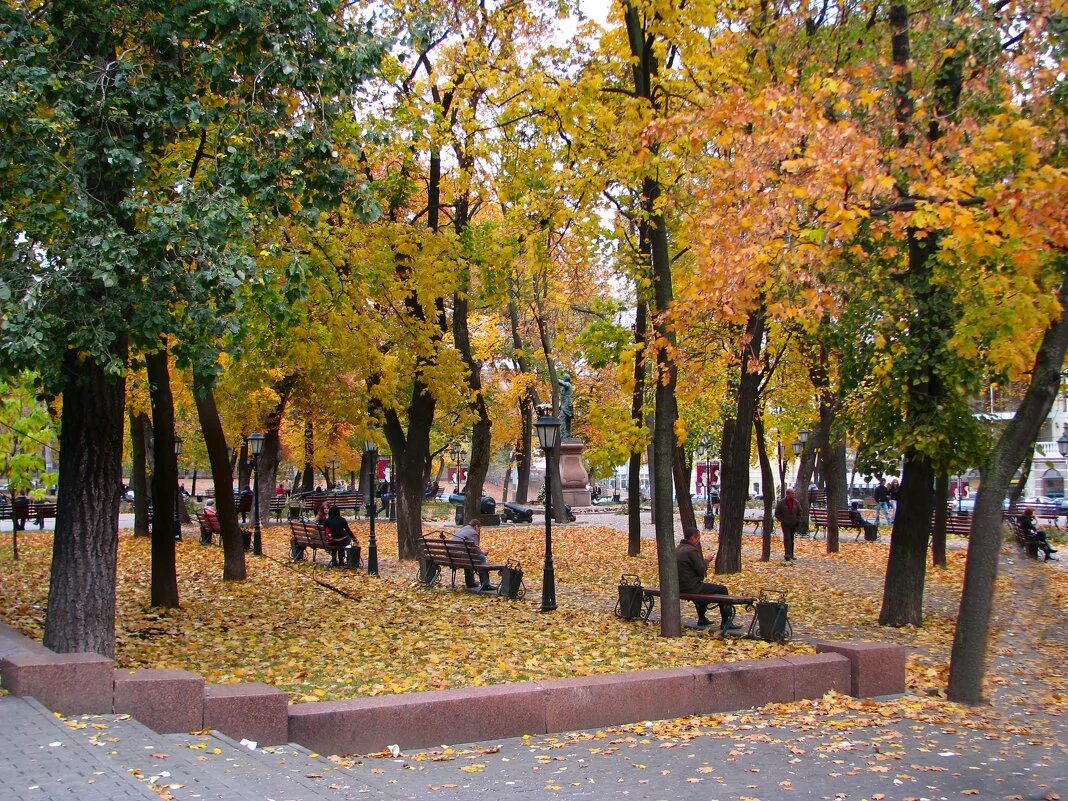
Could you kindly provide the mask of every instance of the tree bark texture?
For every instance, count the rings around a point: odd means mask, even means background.
[[[146,441],[151,429],[151,425],[148,415],[140,412],[130,414],[131,447],[132,457],[131,488],[134,494],[134,536],[149,536],[148,510],[151,496],[148,489],[149,485],[147,470],[147,454]]]
[[[725,442],[723,478],[721,482],[721,512],[719,546],[716,557],[716,574],[727,574],[741,571],[741,547],[745,505],[748,495],[748,475],[751,447],[751,433],[760,381],[760,373],[749,369],[750,362],[760,358],[764,333],[764,309],[762,305],[750,313],[746,323],[745,339],[740,356],[737,408],[729,444]]]
[[[645,358],[647,330],[647,304],[639,297],[636,306],[634,337],[636,345],[633,368],[634,388],[632,395],[631,412],[631,420],[637,428],[642,429],[644,421],[644,405],[646,369]],[[643,449],[639,448],[632,452],[628,465],[628,491],[627,502],[628,524],[628,556],[639,556],[641,548],[641,517],[640,469]],[[639,238],[643,241],[647,238],[644,234]]]
[[[1032,449],[1040,428],[1050,412],[1061,383],[1061,371],[1068,346],[1068,258],[1061,254],[1062,280],[1058,298],[1061,305],[1061,317],[1046,330],[1037,353],[1030,384],[1018,409],[1006,426],[982,469],[982,479],[976,503],[968,549],[964,582],[951,656],[948,695],[952,701],[973,704],[981,702],[990,617],[994,596],[1002,534],[1002,504],[1017,468]]]
[[[688,528],[698,528],[692,497],[689,491],[692,466],[686,464],[686,456],[684,448],[676,444],[674,449],[673,474],[676,502],[680,519],[680,525],[684,531]]]
[[[57,511],[43,644],[58,653],[91,652],[114,657],[118,534],[117,517],[121,485],[125,395],[125,380],[107,374],[104,368],[94,362],[82,359],[79,353],[69,350],[64,357],[64,378],[62,420],[59,442],[59,477]],[[124,338],[118,344],[123,362],[127,353]]]
[[[927,546],[930,529],[934,495],[933,488],[935,473],[928,459],[913,449],[906,452],[903,469],[898,512],[894,521],[879,623],[892,626],[922,625],[922,616]]]
[[[315,484],[314,449],[314,425],[310,416],[305,422],[303,436],[304,463],[302,472],[301,489],[304,493],[313,491]]]
[[[227,453],[227,446],[212,387],[206,379],[194,374],[194,398],[209,460],[215,493],[215,504],[224,554],[223,581],[242,581],[246,579],[246,565],[243,538],[240,530],[233,492],[225,491],[233,486],[233,475]]]
[[[453,336],[455,345],[461,356],[467,369],[465,376],[472,400],[476,417],[472,425],[469,463],[464,508],[465,521],[480,515],[481,499],[491,456],[491,423],[482,387],[481,374],[482,364],[475,359],[469,329],[469,307],[470,277],[469,270],[464,269],[464,285],[453,295]],[[466,226],[467,210],[466,201],[459,201],[455,223],[459,235]]]
[[[155,607],[175,608],[179,606],[175,553],[175,520],[178,513],[178,484],[173,397],[170,385],[167,349],[163,348],[146,356],[155,448],[155,459],[152,478],[154,503],[152,528],[151,605]]]
[[[520,437],[517,448],[517,484],[515,496],[515,504],[527,504],[529,495],[529,484],[532,456],[533,413],[537,403],[536,390],[531,382],[519,402],[519,407],[521,418]],[[508,306],[514,358],[521,374],[529,375],[533,372],[520,331],[518,305],[510,294]]]
[[[763,492],[762,548],[760,561],[766,562],[770,561],[774,521],[773,513],[774,495],[774,480],[772,468],[767,452],[767,446],[763,420],[759,410],[754,418],[754,426]]]
[[[933,522],[931,546],[932,565],[943,568],[947,566],[946,541],[947,512],[949,488],[949,476],[947,472],[943,471],[936,476],[934,503],[934,518]]]

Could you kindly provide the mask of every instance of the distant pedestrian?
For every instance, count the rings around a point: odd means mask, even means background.
[[[785,497],[780,500],[775,508],[774,514],[782,529],[784,545],[784,561],[794,561],[794,539],[796,531],[801,519],[801,509],[800,504],[795,497],[795,491],[792,487],[786,489]]]
[[[12,512],[13,526],[15,531],[25,530],[29,514],[29,500],[25,490],[22,490],[17,497],[12,500]]]
[[[892,523],[890,512],[888,489],[885,484],[885,479],[880,477],[877,485],[873,493],[873,498],[876,504],[875,524],[879,524],[881,515],[885,518],[887,525]]]
[[[892,479],[887,489],[888,502],[893,518],[891,522],[895,521],[897,512],[900,495],[900,486],[897,479]]]

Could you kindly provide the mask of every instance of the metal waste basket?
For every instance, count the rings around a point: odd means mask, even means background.
[[[640,617],[642,605],[642,587],[639,576],[632,574],[622,574],[618,590],[618,600],[615,612],[618,617],[630,620]]]

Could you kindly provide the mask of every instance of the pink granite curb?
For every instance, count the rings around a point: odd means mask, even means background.
[[[831,690],[864,697],[904,693],[906,648],[889,644],[850,642],[816,642],[818,654],[668,669],[303,704],[289,704],[286,692],[262,683],[207,685],[199,675],[183,670],[115,670],[111,660],[95,654],[56,654],[0,623],[0,681],[14,695],[32,695],[48,707],[65,714],[127,712],[158,733],[182,732],[213,728],[233,738],[273,745],[291,741],[324,753],[374,753],[394,744],[407,749],[594,728],[757,707],[765,704],[817,698]]]

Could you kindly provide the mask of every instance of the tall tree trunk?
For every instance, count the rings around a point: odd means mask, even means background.
[[[672,275],[667,226],[660,204],[662,190],[658,178],[648,175],[642,179],[641,202],[648,229],[650,248],[649,274],[654,291],[655,311],[652,322],[656,337],[655,359],[657,379],[655,384],[653,442],[654,457],[652,467],[653,514],[657,539],[659,578],[661,590],[661,636],[679,636],[681,632],[677,567],[674,552],[673,466],[676,441],[674,428],[678,413],[675,394],[677,371],[674,359],[675,335],[667,317],[673,300]],[[645,28],[637,6],[630,0],[625,1],[624,11],[632,62],[632,71],[635,94],[662,112],[666,95],[661,93],[654,97],[653,87],[658,67],[654,53],[655,35]]]
[[[982,467],[982,478],[975,506],[967,556],[964,582],[951,656],[948,695],[952,701],[974,704],[981,702],[990,617],[995,591],[999,552],[1002,540],[1002,504],[1016,470],[1029,451],[1052,407],[1061,383],[1061,373],[1068,344],[1068,257],[1062,252],[1060,259],[1062,281],[1059,291],[1061,317],[1046,330],[1037,353],[1031,380],[1019,408],[1003,430],[994,448]]]
[[[697,528],[697,521],[690,491],[690,482],[692,471],[692,465],[687,465],[685,449],[677,444],[674,450],[673,469],[676,502],[680,519],[680,524],[684,531],[689,527]]]
[[[528,503],[530,474],[532,458],[532,440],[534,412],[537,404],[537,394],[532,380],[519,401],[521,420],[520,435],[517,448],[517,484],[514,503],[522,505]],[[532,375],[532,369],[526,348],[523,342],[520,330],[518,305],[510,292],[508,306],[514,358],[521,374]]]
[[[314,489],[315,483],[314,452],[314,425],[310,416],[305,422],[303,438],[304,462],[302,474],[301,490],[304,492],[310,492]]]
[[[957,312],[950,289],[933,281],[933,269],[941,235],[937,230],[920,230],[911,225],[906,228],[908,269],[903,279],[915,303],[904,340],[920,350],[912,356],[916,364],[903,389],[906,400],[904,415],[910,426],[916,421],[937,420],[946,391],[936,366],[947,351],[947,342],[956,321]],[[905,450],[899,510],[893,526],[880,621],[881,625],[921,625],[927,548],[934,502],[934,470],[929,458],[912,447]],[[892,58],[896,71],[893,87],[898,144],[903,147],[910,143],[915,103],[912,93],[908,0],[893,0],[889,8]],[[956,43],[949,42],[952,54],[944,60],[936,76],[935,113],[928,125],[927,138],[930,143],[940,138],[942,121],[949,120],[958,102],[962,63],[956,55]],[[907,195],[908,187],[899,185],[898,190]]]
[[[130,413],[130,422],[132,461],[131,488],[134,494],[134,536],[149,536],[148,514],[150,499],[150,495],[148,491],[147,456],[146,440],[150,433],[151,425],[148,415],[142,412]]]
[[[719,546],[716,557],[716,574],[727,574],[741,571],[741,543],[745,504],[748,494],[748,481],[752,426],[761,376],[758,370],[750,370],[750,364],[760,358],[764,333],[764,305],[762,301],[759,307],[750,312],[746,323],[745,341],[740,354],[740,373],[737,398],[737,411],[730,435],[730,443],[724,442],[723,459],[723,478],[721,482],[721,510]]]
[[[910,449],[906,452],[900,491],[899,509],[894,522],[879,624],[893,626],[922,625],[922,607],[926,569],[926,553],[933,509],[935,472],[927,458],[916,450]]]
[[[454,343],[466,366],[466,379],[475,413],[475,419],[472,425],[470,455],[464,507],[465,520],[472,519],[480,515],[481,499],[491,456],[491,422],[483,393],[481,375],[482,365],[474,356],[469,327],[469,296],[471,285],[469,268],[465,264],[460,289],[453,295],[453,314],[452,323]],[[469,210],[466,199],[461,197],[455,204],[454,226],[458,235],[463,234],[467,227]]]
[[[932,565],[939,567],[947,568],[946,537],[949,485],[949,476],[947,472],[943,471],[937,474],[934,501],[934,516],[932,534]]]
[[[817,351],[818,359],[809,365],[809,377],[817,395],[819,420],[811,440],[819,455],[819,464],[827,499],[828,523],[826,535],[826,553],[837,553],[839,549],[839,532],[835,510],[846,508],[847,502],[845,478],[846,461],[845,444],[841,433],[835,430],[835,422],[839,407],[839,401],[831,386],[830,354],[825,341],[821,339]],[[831,316],[825,315],[820,325],[826,330],[832,325]]]
[[[1031,448],[1024,459],[1022,468],[1019,469],[1019,479],[1010,485],[1009,500],[1009,505],[1014,508],[1019,503],[1020,499],[1023,495],[1033,464],[1034,448]],[[1017,476],[1014,474],[1013,479]]]
[[[801,520],[798,530],[798,534],[803,535],[808,533],[809,527],[809,493],[808,489],[812,481],[813,469],[817,459],[816,442],[811,433],[808,442],[804,444],[798,462],[795,487],[797,491],[796,496],[800,506],[801,514]]]
[[[239,526],[233,492],[224,490],[233,486],[233,476],[227,454],[227,446],[212,387],[207,379],[194,370],[194,398],[210,465],[216,499],[215,504],[224,554],[223,581],[242,581],[246,579],[246,566],[243,539]]]
[[[824,454],[823,465],[829,510],[847,509],[848,498],[846,477],[847,461],[844,434],[832,428],[831,441]],[[829,518],[827,538],[827,553],[835,553],[839,551],[839,531],[835,515],[831,514]]]
[[[71,349],[63,357],[63,401],[59,442],[59,477],[56,520],[43,644],[59,653],[91,652],[114,657],[118,534],[117,519],[121,485],[125,395],[125,381]],[[126,338],[117,340],[117,357],[126,362]]]
[[[394,483],[397,505],[397,523],[398,551],[400,558],[409,560],[418,558],[424,483],[423,478],[430,452],[430,433],[436,404],[430,390],[417,378],[413,383],[412,394],[407,408],[408,430],[406,434],[397,413],[390,409],[385,410],[384,432],[390,447],[396,472]]]
[[[175,553],[175,523],[178,513],[178,489],[177,458],[175,452],[175,425],[173,399],[169,377],[168,354],[165,347],[146,356],[146,363],[152,412],[155,459],[152,479],[154,503],[152,530],[151,605],[155,607],[175,608],[179,606]]]
[[[767,452],[763,418],[759,411],[754,417],[754,425],[757,447],[758,459],[761,472],[763,507],[762,542],[761,561],[766,562],[770,561],[774,521],[773,513],[774,509],[774,480],[772,468]]]
[[[643,428],[644,416],[645,377],[646,373],[645,358],[647,330],[647,305],[640,295],[637,302],[634,329],[635,349],[633,369],[634,386],[631,401],[631,418],[634,425],[639,431]],[[640,473],[642,450],[638,448],[631,453],[628,466],[628,496],[627,500],[628,520],[628,556],[639,556],[641,548],[641,520]],[[647,228],[643,222],[640,240],[644,242],[647,236],[644,232]]]

